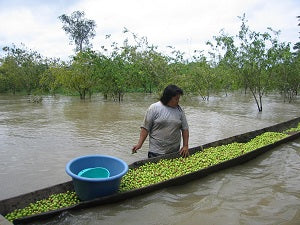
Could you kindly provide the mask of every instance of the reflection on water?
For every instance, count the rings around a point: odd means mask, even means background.
[[[147,141],[139,153],[132,155],[130,149],[137,142],[139,135],[139,127],[142,122],[147,107],[156,100],[156,96],[137,94],[125,96],[123,103],[105,101],[100,97],[95,97],[89,101],[81,101],[76,97],[45,97],[41,104],[28,103],[27,97],[0,95],[0,179],[0,200],[71,179],[65,174],[64,167],[69,160],[80,155],[91,154],[104,154],[113,155],[130,163],[146,157],[148,146]],[[300,158],[300,139],[267,153],[255,160],[243,165],[217,173],[203,179],[181,186],[166,189],[116,204],[94,208],[74,213],[67,213],[50,221],[49,224],[118,224],[121,220],[123,224],[200,224],[232,224],[297,224],[300,218],[300,182],[299,178]],[[190,147],[196,146],[241,133],[257,129],[300,116],[299,103],[287,104],[275,96],[264,96],[263,113],[258,113],[252,97],[237,94],[229,97],[212,97],[209,102],[204,102],[199,98],[186,98],[181,104],[186,113],[190,128]]]

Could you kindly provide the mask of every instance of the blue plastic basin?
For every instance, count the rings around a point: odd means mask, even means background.
[[[72,177],[74,188],[76,193],[81,200],[88,200],[113,194],[117,192],[122,178],[128,171],[128,165],[122,160],[112,156],[102,155],[86,155],[88,156],[83,156],[73,159],[67,163],[66,168],[66,173]],[[80,176],[78,175],[82,170],[100,167],[107,169],[109,172],[109,177],[101,178],[92,178]]]

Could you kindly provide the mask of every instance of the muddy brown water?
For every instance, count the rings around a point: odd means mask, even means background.
[[[70,180],[65,171],[65,164],[74,157],[90,154],[107,154],[121,158],[129,164],[146,157],[148,146],[148,140],[137,154],[131,155],[131,147],[137,142],[139,135],[139,127],[142,122],[147,107],[157,100],[155,95],[135,94],[128,94],[121,103],[103,100],[102,96],[94,96],[91,100],[81,101],[77,97],[55,96],[45,96],[40,104],[30,103],[27,96],[0,95],[0,200]],[[165,189],[115,204],[92,208],[85,210],[65,213],[48,221],[34,224],[128,224],[132,225],[201,224],[207,225],[214,224],[300,224],[300,140],[299,139],[280,146],[248,163],[213,174],[205,178],[182,185]],[[263,112],[259,114],[252,97],[237,93],[227,97],[221,96],[211,97],[209,102],[204,102],[198,97],[180,99],[180,103],[185,111],[190,127],[190,148],[213,141],[278,123],[300,116],[300,99],[292,104],[284,103],[279,96],[272,95],[263,97]]]

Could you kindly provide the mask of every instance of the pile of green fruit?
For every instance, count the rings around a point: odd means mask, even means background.
[[[287,132],[296,131],[300,131],[300,124],[299,122],[298,127],[287,130],[283,133],[273,132],[267,132],[254,138],[246,143],[239,143],[235,142],[230,144],[207,148],[197,152],[189,157],[183,158],[182,157],[173,159],[163,159],[156,163],[148,163],[134,169],[130,169],[122,179],[119,190],[121,192],[127,191],[147,186],[190,173],[222,162],[239,156],[256,149],[275,142],[288,136]],[[69,192],[49,195],[49,198],[35,202],[22,209],[17,209],[5,216],[7,220],[12,221],[16,219],[57,209],[72,206],[80,202],[75,192],[67,191]]]
[[[298,126],[294,128],[291,128],[285,131],[285,133],[294,132],[299,132],[300,130],[300,123],[298,123]]]
[[[67,191],[66,193],[53,194],[48,197],[50,198],[37,201],[35,203],[31,203],[26,207],[22,209],[17,209],[12,212],[7,214],[5,217],[7,220],[12,221],[16,219],[37,214],[38,214],[49,211],[71,206],[76,204],[80,202],[75,192],[71,191]]]
[[[272,132],[267,132],[258,136],[246,143],[239,143],[235,142],[230,144],[207,148],[192,155],[185,158],[163,159],[156,163],[147,163],[137,168],[129,169],[128,173],[123,177],[120,186],[120,191],[122,192],[143,187],[157,183],[180,176],[220,163],[227,160],[235,158],[250,151],[252,151],[256,149],[275,142],[288,136],[287,134]]]

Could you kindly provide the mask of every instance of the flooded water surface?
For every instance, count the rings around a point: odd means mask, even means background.
[[[69,176],[65,173],[65,166],[69,160],[79,156],[91,154],[103,154],[112,155],[122,159],[129,164],[135,161],[145,158],[148,150],[148,139],[137,154],[131,155],[131,147],[138,142],[140,128],[145,112],[149,105],[157,100],[156,95],[128,94],[121,103],[103,100],[102,96],[95,96],[90,100],[80,101],[78,97],[53,96],[45,96],[40,104],[30,103],[27,96],[0,95],[0,200],[70,180]],[[46,222],[46,224],[74,224],[101,225],[126,224],[130,225],[153,224],[171,225],[218,224],[275,224],[296,225],[300,222],[300,138],[281,146],[245,164],[219,172],[190,183],[165,189],[118,203],[74,212],[67,212]],[[226,97],[222,96],[212,97],[209,102],[204,102],[199,98],[183,98],[180,103],[186,114],[190,128],[190,147],[195,147],[213,141],[264,127],[295,118],[300,116],[300,101],[290,104],[284,103],[280,96],[263,96],[263,113],[258,113],[253,97],[238,93]]]

